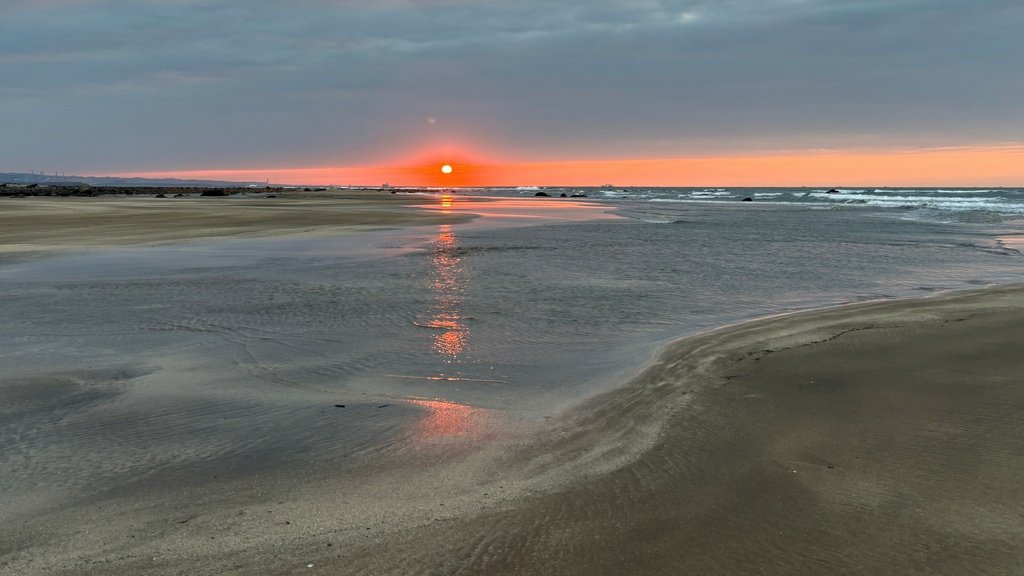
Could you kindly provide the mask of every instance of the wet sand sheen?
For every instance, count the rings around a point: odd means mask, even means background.
[[[571,484],[546,496],[526,498],[505,509],[401,533],[328,562],[325,566],[350,573],[623,574],[1016,574],[1024,571],[1024,486],[1018,481],[1024,469],[1024,358],[1018,353],[1024,336],[1024,289],[1017,287],[917,301],[864,305],[753,323],[684,342],[633,385],[590,403],[578,412],[577,429],[519,455],[521,467],[561,459],[558,469],[579,474]],[[603,459],[649,441],[652,445],[625,466],[607,474],[592,474]],[[631,426],[665,422],[653,440]]]
[[[633,442],[625,427],[673,411],[654,445],[625,467],[594,479],[585,478],[549,496],[523,499],[511,508],[396,536],[385,545],[366,547],[352,572],[506,574],[915,574],[1020,573],[1024,568],[1024,489],[1018,479],[1024,470],[1024,383],[1024,360],[1018,353],[1024,333],[1024,289],[1011,288],[925,300],[864,305],[752,324],[689,340],[638,382],[593,404],[563,452],[609,449],[601,441]]]
[[[318,193],[289,192],[277,198],[251,197],[201,198],[197,196],[165,199],[134,197],[60,198],[41,198],[3,199],[4,210],[0,212],[0,253],[46,251],[92,247],[163,244],[207,238],[248,237],[317,232],[337,233],[353,229],[453,223],[468,221],[473,216],[412,210],[403,208],[437,203],[436,197],[415,195],[392,195],[378,191],[341,190]]]
[[[232,387],[215,371],[203,373],[190,361],[188,379],[175,381],[174,362],[49,373],[0,383],[0,424],[6,424],[7,481],[19,489],[0,502],[0,574],[288,574],[316,569],[339,574],[762,573],[1020,573],[1024,521],[1018,477],[1024,469],[1024,391],[1020,383],[1024,288],[1003,288],[923,300],[855,306],[748,323],[677,343],[638,379],[542,425],[468,405],[424,398],[350,398],[305,387]],[[350,197],[315,195],[290,199],[66,199],[12,204],[4,224],[8,250],[24,251],[161,242],[216,236],[245,236],[461,221],[450,199],[354,195]],[[435,242],[432,305],[415,322],[435,331],[434,352],[452,355],[464,345],[454,238],[443,225]],[[469,213],[495,212],[476,223],[501,216],[499,201],[465,200]],[[432,201],[433,215],[404,207]]]
[[[88,534],[47,533],[46,522],[27,522],[16,546],[25,548],[7,567],[19,573],[135,574],[292,574],[315,568],[326,573],[463,574],[972,574],[1020,573],[1023,569],[1024,489],[1018,479],[1023,471],[1024,359],[1018,354],[1024,335],[1024,287],[1010,287],[922,300],[868,304],[753,322],[679,342],[635,382],[587,402],[528,444],[495,444],[495,448],[431,467],[429,457],[335,482],[304,469],[258,483],[260,494],[245,494],[240,484],[207,492],[173,493],[64,511],[59,520]],[[187,496],[195,501],[166,517],[172,503]]]

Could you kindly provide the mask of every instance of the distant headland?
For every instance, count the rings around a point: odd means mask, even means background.
[[[0,184],[29,186],[34,184],[40,186],[98,186],[131,187],[139,186],[150,187],[263,187],[269,185],[269,182],[176,179],[172,178],[131,178],[104,176],[82,176],[58,174],[7,172],[0,172]]]

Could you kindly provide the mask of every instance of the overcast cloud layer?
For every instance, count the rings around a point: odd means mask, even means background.
[[[635,0],[432,0],[428,1],[258,0],[6,0],[0,12],[0,170],[124,171],[271,165],[357,164],[388,157],[387,150],[408,150],[438,140],[471,140],[514,157],[533,159],[680,155],[778,149],[964,145],[1024,140],[1024,4],[1019,0]]]

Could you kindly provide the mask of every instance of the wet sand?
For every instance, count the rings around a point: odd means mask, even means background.
[[[573,471],[573,481],[562,489],[463,521],[441,522],[350,553],[359,561],[329,562],[336,570],[371,573],[567,574],[1024,574],[1024,375],[1024,288],[1014,287],[923,300],[860,305],[751,323],[681,342],[639,380],[582,407],[561,438],[520,454],[520,465],[538,471]],[[599,473],[602,461],[645,446],[633,461],[609,473]]]
[[[467,221],[471,216],[412,210],[408,207],[437,203],[436,197],[404,194],[393,195],[379,191],[338,190],[312,193],[298,191],[274,192],[277,197],[255,196],[200,197],[198,193],[178,198],[164,198],[101,196],[93,198],[67,198],[47,197],[5,198],[0,201],[0,252],[11,256],[15,254],[98,247],[165,244],[190,240],[230,237],[250,237],[289,234],[335,233],[372,227],[441,224]],[[155,188],[153,194],[163,191]]]
[[[178,385],[136,366],[0,379],[1,466],[31,480],[0,499],[0,574],[741,574],[1024,574],[1024,382],[1024,287],[1009,287],[917,300],[858,305],[746,323],[675,343],[635,380],[545,423],[508,421],[468,406],[423,400],[400,403],[364,397],[332,412],[336,395],[299,388],[231,388],[199,371]],[[0,237],[9,258],[71,248],[168,243],[202,238],[305,234],[466,220],[437,197],[347,192],[276,198],[4,198]],[[143,430],[140,413],[185,431],[177,435],[119,438],[108,430]],[[473,429],[472,438],[432,435],[429,426]],[[275,427],[254,432],[260,411],[279,413]],[[357,431],[388,443],[363,454]],[[425,428],[404,432],[394,424],[419,420]],[[498,203],[468,204],[479,213],[497,210]],[[56,429],[65,446],[40,442]],[[109,461],[129,453],[133,462]]]
[[[38,516],[18,517],[3,528],[0,572],[14,574],[300,574],[1021,574],[1024,568],[1024,382],[1024,287],[1007,287],[920,300],[863,304],[748,323],[678,342],[631,384],[592,399],[537,433],[495,440],[484,449],[455,454],[445,445],[388,463],[367,464],[344,475],[308,466],[255,477],[167,483],[100,496]]]

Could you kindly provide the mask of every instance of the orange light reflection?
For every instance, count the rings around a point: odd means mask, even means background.
[[[494,197],[463,196],[445,192],[438,195],[439,203],[425,204],[421,208],[439,212],[443,214],[462,213],[471,214],[482,219],[499,219],[505,222],[552,221],[564,222],[573,221],[589,221],[599,219],[617,219],[622,218],[610,211],[606,205],[596,203],[558,198],[510,197],[512,198]]]
[[[440,198],[441,200],[441,212],[445,214],[451,214],[454,203],[454,196],[451,194],[442,194]]]
[[[433,243],[432,250],[432,268],[429,287],[433,296],[430,319],[417,325],[439,331],[433,337],[433,349],[445,358],[446,363],[452,363],[468,349],[469,328],[463,321],[461,310],[462,300],[467,286],[458,240],[450,225],[442,225]],[[446,201],[442,195],[442,207]]]
[[[441,399],[432,400],[413,398],[407,398],[407,402],[425,409],[427,412],[417,424],[417,432],[421,439],[458,436],[479,436],[482,429],[481,425],[486,417],[486,413],[478,408]]]

